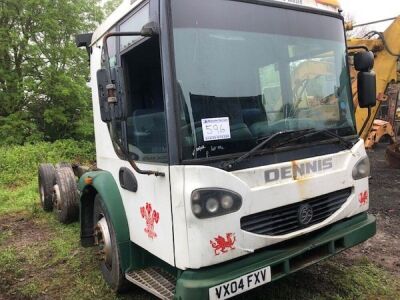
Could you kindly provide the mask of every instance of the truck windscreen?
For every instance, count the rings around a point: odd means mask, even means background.
[[[211,157],[247,151],[256,145],[259,140],[281,131],[308,129],[326,129],[343,136],[356,134],[354,121],[349,78],[346,59],[345,37],[342,20],[334,17],[289,9],[233,1],[217,0],[172,0],[174,46],[177,82],[181,112],[180,111],[183,159]],[[329,138],[325,136],[317,136],[312,140],[316,142]]]

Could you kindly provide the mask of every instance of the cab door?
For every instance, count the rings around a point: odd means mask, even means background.
[[[174,265],[173,239],[170,188],[169,162],[167,148],[167,135],[160,54],[159,37],[155,37],[130,40],[125,38],[111,39],[117,44],[117,58],[109,57],[113,62],[121,67],[124,74],[124,90],[127,102],[127,118],[123,121],[114,121],[108,127],[96,128],[96,134],[97,148],[102,150],[97,152],[99,167],[112,173],[118,185],[122,198],[129,227],[131,241],[168,263]],[[116,144],[123,145],[131,159],[135,161],[139,169],[160,172],[159,176],[141,174],[140,171],[134,169],[118,150]],[[114,144],[108,142],[110,136]],[[120,27],[122,31],[123,22]]]
[[[140,169],[161,172],[160,176],[150,175],[144,175],[134,171],[131,166],[122,165],[119,171],[120,188],[128,220],[132,242],[142,247],[170,264],[174,264],[170,187],[167,142],[166,118],[163,91],[161,61],[160,54],[159,37],[155,36],[144,40],[121,55],[121,64],[125,73],[125,81],[128,104],[128,115],[125,128],[126,146],[133,159],[137,162]],[[137,187],[126,186],[136,182]]]

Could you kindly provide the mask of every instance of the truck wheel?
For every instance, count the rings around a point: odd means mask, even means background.
[[[55,200],[54,202],[56,214],[59,221],[64,224],[68,224],[77,220],[78,219],[79,207],[78,201],[79,197],[78,192],[77,185],[74,174],[70,168],[63,167],[56,169],[55,173],[56,183],[54,187],[55,196]]]
[[[103,203],[101,196],[97,194],[94,201],[94,212],[93,217],[94,231],[94,235],[97,254],[100,260],[100,266],[103,277],[107,283],[114,291],[119,292],[126,291],[130,285],[121,270],[118,246],[116,241],[115,232],[108,213]]]
[[[41,204],[44,211],[52,211],[53,207],[53,192],[55,181],[55,169],[52,164],[40,164],[38,171],[38,181]]]

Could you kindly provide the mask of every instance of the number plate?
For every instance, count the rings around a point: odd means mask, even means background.
[[[227,299],[257,287],[267,283],[271,281],[271,267],[267,267],[248,274],[241,277],[214,287],[209,289],[209,296],[210,300],[214,300]]]
[[[230,139],[231,137],[229,118],[228,117],[225,117],[221,118],[216,118],[202,119],[202,123],[203,137],[204,141],[210,141],[219,140]]]

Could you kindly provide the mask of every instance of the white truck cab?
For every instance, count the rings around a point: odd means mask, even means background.
[[[78,44],[87,48],[90,54],[91,74],[98,171],[86,173],[80,180],[80,216],[83,245],[98,245],[103,258],[101,267],[105,280],[118,292],[130,281],[163,299],[226,299],[282,277],[364,241],[375,234],[375,219],[366,213],[369,206],[368,176],[369,162],[363,143],[356,131],[343,19],[334,0],[301,1],[225,0],[126,0],[94,33],[78,37]],[[366,66],[365,53],[360,52],[360,92],[359,101],[366,107],[374,104],[375,96],[364,82],[373,82],[370,65]]]

